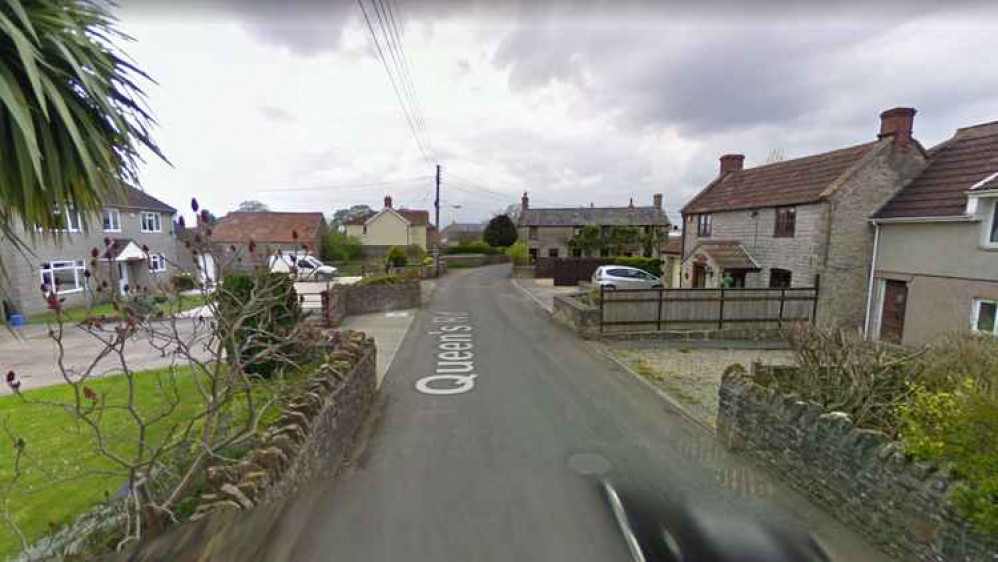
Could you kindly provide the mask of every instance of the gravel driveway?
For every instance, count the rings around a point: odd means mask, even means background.
[[[745,346],[724,349],[693,347],[694,343],[660,342],[611,342],[606,344],[607,350],[644,378],[652,382],[686,407],[687,411],[711,427],[715,427],[718,407],[718,390],[723,372],[728,365],[739,363],[747,367],[752,361],[760,361],[766,364],[784,365],[793,363],[792,353],[784,349],[762,349]]]

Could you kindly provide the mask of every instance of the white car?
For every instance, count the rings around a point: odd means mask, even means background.
[[[662,280],[643,270],[627,266],[608,265],[598,267],[594,273],[591,280],[594,286],[603,286],[606,290],[625,289],[658,289],[663,288]]]
[[[272,272],[277,272],[286,273],[290,272],[292,266],[297,267],[297,275],[300,280],[328,280],[338,276],[338,271],[335,267],[324,264],[319,260],[313,256],[305,254],[296,254],[288,252],[282,252],[271,257],[270,262],[270,268]]]

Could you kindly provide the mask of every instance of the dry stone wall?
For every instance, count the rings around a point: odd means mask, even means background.
[[[819,404],[805,402],[792,395],[783,395],[755,383],[751,375],[740,365],[732,365],[724,374],[719,392],[718,434],[728,446],[759,462],[777,474],[780,478],[826,507],[840,520],[863,534],[884,551],[899,560],[934,562],[994,562],[998,557],[998,538],[976,534],[970,524],[957,513],[950,500],[950,494],[959,484],[948,469],[929,463],[914,462],[905,452],[901,443],[889,440],[883,433],[855,427],[848,415],[840,412],[825,412]]]

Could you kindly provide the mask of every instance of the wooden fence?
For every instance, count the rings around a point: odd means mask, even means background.
[[[817,287],[773,289],[691,289],[607,290],[600,288],[600,333],[676,330],[720,330],[726,328],[756,329],[779,328],[789,323],[814,321],[819,291]]]

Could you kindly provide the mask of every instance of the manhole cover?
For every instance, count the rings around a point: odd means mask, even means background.
[[[567,463],[569,469],[578,474],[583,475],[603,475],[610,471],[612,467],[609,461],[604,457],[596,453],[577,453],[569,457]]]

